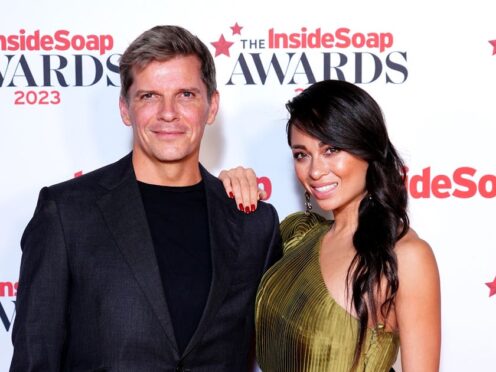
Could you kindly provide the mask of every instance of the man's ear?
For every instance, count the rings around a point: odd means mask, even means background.
[[[212,95],[210,100],[209,111],[207,120],[207,124],[212,124],[215,120],[218,111],[219,105],[220,95],[219,97],[219,92],[216,90]]]
[[[131,126],[132,124],[129,113],[129,105],[125,97],[120,96],[119,101],[119,105],[120,113],[123,123],[127,126]]]

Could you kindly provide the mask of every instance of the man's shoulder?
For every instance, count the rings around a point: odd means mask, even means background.
[[[130,174],[132,170],[130,154],[129,154],[113,163],[105,165],[92,171],[75,178],[71,179],[52,185],[48,187],[51,195],[58,196],[74,197],[75,195],[94,192],[107,185],[110,187],[115,184],[116,184]]]
[[[259,201],[257,205],[257,211],[259,211],[259,213],[270,217],[273,218],[274,214],[277,219],[278,219],[278,215],[276,210],[274,206],[270,203],[265,201]]]
[[[259,201],[256,209],[253,213],[246,214],[243,212],[239,212],[246,230],[247,231],[255,232],[254,237],[261,239],[273,236],[275,232],[279,233],[279,217],[276,208],[272,204],[263,201]]]

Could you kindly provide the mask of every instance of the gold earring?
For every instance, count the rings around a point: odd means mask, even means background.
[[[309,215],[312,209],[312,205],[310,201],[310,193],[307,191],[306,190],[304,195],[305,197],[305,214],[308,215]]]

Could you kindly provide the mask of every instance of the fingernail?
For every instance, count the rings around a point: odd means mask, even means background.
[[[242,203],[240,203],[238,207],[240,211],[244,211],[244,208]]]
[[[234,198],[234,194],[231,192],[229,192],[229,196],[232,200]]]
[[[249,214],[250,212],[250,207],[246,206],[245,209],[245,213]]]
[[[253,204],[251,204],[251,212],[254,212],[255,210],[255,205]]]

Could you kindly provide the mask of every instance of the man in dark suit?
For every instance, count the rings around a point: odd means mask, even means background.
[[[34,215],[24,233],[21,243],[23,252],[17,300],[17,314],[13,331],[14,353],[10,371],[145,371],[248,371],[253,339],[253,308],[257,285],[264,271],[280,256],[280,243],[277,214],[273,207],[264,203],[254,212],[244,208],[236,209],[234,202],[227,197],[221,182],[206,171],[199,163],[199,149],[205,126],[214,122],[219,103],[213,59],[205,45],[183,28],[172,26],[157,26],[140,35],[124,53],[120,62],[121,84],[120,110],[123,121],[133,129],[133,152],[117,162],[73,180],[42,189]]]

